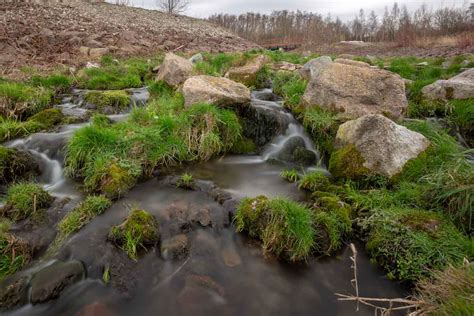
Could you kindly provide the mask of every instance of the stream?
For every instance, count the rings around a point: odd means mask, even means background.
[[[240,198],[262,195],[273,197],[281,196],[303,201],[305,197],[296,186],[281,179],[279,174],[285,167],[285,163],[270,163],[285,147],[289,139],[298,137],[306,149],[314,154],[317,162],[307,169],[325,169],[319,164],[320,158],[310,138],[296,119],[282,107],[282,101],[273,100],[271,90],[266,89],[252,93],[252,106],[275,112],[285,123],[284,132],[273,139],[259,155],[235,155],[220,157],[205,163],[185,166],[178,172],[189,171],[198,180],[201,190],[189,191],[179,189],[170,184],[169,177],[154,178],[139,184],[71,238],[60,249],[54,259],[83,261],[88,274],[83,280],[68,288],[58,299],[36,305],[28,304],[8,314],[13,315],[208,315],[212,314],[235,315],[351,315],[356,313],[356,304],[349,302],[338,302],[335,293],[355,293],[352,284],[351,251],[346,247],[335,256],[328,258],[311,258],[306,265],[287,264],[262,253],[261,245],[242,234],[237,234],[229,219],[229,208],[234,207]],[[209,217],[209,223],[185,228],[189,249],[187,257],[181,260],[168,261],[161,258],[159,247],[155,247],[135,262],[105,239],[110,227],[122,223],[130,208],[146,209],[159,220],[162,240],[183,232],[183,227],[178,225],[183,218],[189,218],[204,210]],[[65,126],[53,133],[37,133],[26,138],[7,142],[7,146],[30,151],[40,163],[42,173],[38,181],[55,196],[72,198],[66,209],[70,209],[85,197],[77,188],[77,183],[64,176],[62,148],[75,131],[88,123]],[[357,244],[360,296],[388,298],[407,296],[406,289],[386,278],[383,272],[369,262],[361,244]],[[62,106],[70,112],[82,112],[75,98],[65,97]],[[147,93],[142,89],[133,94],[139,102],[146,103]],[[374,315],[374,310],[361,305],[358,315]],[[101,281],[105,269],[110,272],[110,284],[106,285]],[[33,262],[31,269],[50,264],[50,260]],[[125,119],[127,115],[111,115],[110,119],[117,121]]]

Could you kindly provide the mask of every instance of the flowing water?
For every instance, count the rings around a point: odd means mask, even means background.
[[[66,242],[57,255],[57,259],[64,260],[74,259],[82,261],[87,269],[88,277],[65,291],[59,299],[40,305],[27,305],[11,313],[13,315],[75,315],[85,307],[95,315],[208,315],[213,314],[236,315],[355,315],[355,303],[338,302],[334,293],[355,293],[351,283],[353,276],[349,249],[342,250],[337,256],[322,259],[312,258],[306,265],[289,265],[262,253],[261,245],[242,234],[237,234],[229,220],[226,202],[222,205],[215,201],[206,190],[188,191],[176,188],[164,177],[149,180],[138,185],[103,214],[99,216]],[[266,195],[271,197],[284,196],[301,201],[306,197],[293,185],[280,179],[279,174],[285,166],[266,162],[293,136],[303,137],[307,149],[316,152],[312,143],[300,124],[281,107],[281,102],[269,100],[270,90],[254,92],[252,106],[269,107],[284,118],[287,123],[286,132],[273,140],[260,155],[222,157],[206,163],[185,167],[204,188],[216,185],[230,194],[235,201],[246,196]],[[125,254],[105,239],[111,226],[120,224],[132,206],[147,210],[159,220],[162,240],[176,233],[176,217],[189,215],[201,210],[208,211],[212,225],[205,227],[194,227],[186,231],[189,243],[189,254],[184,260],[166,261],[161,258],[159,249],[154,249],[145,254],[136,262],[128,259]],[[10,142],[9,146],[28,150],[43,162],[41,182],[55,195],[82,197],[71,181],[64,178],[62,148],[67,140],[80,125],[66,126],[57,133],[39,133],[22,140]],[[359,290],[362,296],[377,297],[400,297],[406,294],[402,287],[386,279],[382,272],[370,263],[360,244],[358,255]],[[105,268],[110,271],[111,285],[107,286],[101,280]],[[373,310],[362,306],[359,315],[373,315]]]

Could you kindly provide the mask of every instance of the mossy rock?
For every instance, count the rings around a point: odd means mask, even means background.
[[[110,91],[91,91],[87,93],[85,97],[85,101],[95,105],[100,112],[106,111],[106,108],[111,108],[116,114],[130,105],[130,98],[129,94],[125,91],[121,90],[112,90]]]
[[[35,122],[40,124],[43,128],[44,129],[49,129],[52,127],[61,123],[65,117],[61,110],[56,108],[51,108],[53,109],[47,109],[40,112],[32,116],[28,121],[29,122]]]
[[[1,210],[2,215],[14,221],[22,220],[31,217],[41,216],[41,212],[49,207],[55,199],[39,185],[32,183],[20,183],[14,185],[9,188],[7,193],[6,204]]]
[[[13,148],[7,148],[0,145],[0,183],[4,184],[20,180],[29,179],[38,174],[38,165],[30,154]]]
[[[230,153],[235,154],[255,154],[257,151],[257,147],[255,143],[252,139],[244,137],[238,140],[234,143],[232,148],[230,149]]]
[[[129,257],[135,261],[138,257],[139,250],[147,250],[150,246],[154,246],[159,240],[159,225],[154,216],[143,210],[133,209],[123,223],[118,226],[113,226],[109,233],[108,239],[112,241],[126,252]]]
[[[257,238],[259,237],[266,223],[265,217],[266,217],[265,213],[268,211],[269,203],[269,199],[264,196],[259,196],[253,199],[247,198],[241,201],[236,213],[235,220],[237,228],[237,231],[241,232],[246,231],[250,237]]]
[[[103,194],[107,197],[111,199],[116,199],[118,198],[127,192],[135,185],[137,181],[137,177],[130,169],[125,167],[118,163],[112,162],[108,167],[100,181],[98,191]]]
[[[329,163],[329,170],[332,175],[337,178],[344,178],[357,180],[365,177],[370,175],[369,169],[363,166],[365,160],[357,149],[354,145],[347,145],[342,148],[335,150],[332,154]]]

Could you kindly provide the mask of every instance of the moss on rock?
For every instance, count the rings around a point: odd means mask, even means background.
[[[16,150],[17,149],[0,146],[0,183],[4,184],[16,181],[30,178],[38,172],[38,166],[31,155],[26,152]]]
[[[136,260],[140,249],[147,250],[149,246],[155,245],[159,239],[159,228],[158,223],[154,216],[143,210],[133,209],[126,219],[121,225],[112,227],[109,233],[108,239],[112,241],[126,252],[131,259]]]
[[[51,109],[47,109],[40,112],[32,116],[26,123],[30,122],[30,124],[37,123],[39,123],[42,127],[42,129],[49,129],[59,124],[63,121],[64,117],[64,115],[61,111],[60,109],[55,108]]]
[[[19,183],[9,187],[7,194],[6,203],[4,207],[1,210],[2,215],[12,220],[17,221],[25,219],[34,216],[38,216],[41,211],[49,207],[55,199],[39,185],[32,183]]]
[[[100,112],[104,111],[108,107],[112,108],[115,112],[119,112],[123,109],[128,107],[130,104],[130,98],[129,94],[125,91],[121,90],[111,90],[109,91],[91,91],[87,93],[85,97],[85,101],[95,105]]]
[[[257,151],[257,147],[255,143],[252,139],[244,137],[240,139],[235,141],[232,148],[230,149],[230,153],[235,154],[255,154]]]
[[[354,145],[347,145],[342,148],[335,150],[332,154],[329,163],[329,170],[332,175],[337,178],[360,179],[369,175],[370,175],[370,171],[365,167],[363,165],[365,161],[361,154],[359,152]]]

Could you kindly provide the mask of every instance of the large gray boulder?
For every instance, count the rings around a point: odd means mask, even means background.
[[[314,61],[311,73],[311,77],[302,100],[303,106],[308,107],[319,106],[317,107],[337,113],[341,119],[353,119],[370,114],[381,114],[396,118],[401,117],[408,104],[405,92],[405,85],[403,79],[398,75],[385,70],[370,68],[370,66],[363,63],[344,60],[338,60],[342,62],[325,62],[318,65]]]
[[[407,162],[412,159],[416,158],[427,149],[430,144],[429,140],[419,133],[410,130],[403,126],[398,125],[391,120],[381,115],[367,115],[358,119],[346,122],[339,127],[336,137],[335,144],[336,151],[331,155],[330,164],[330,172],[337,177],[346,177],[350,178],[372,174],[377,174],[389,177],[389,178],[400,173]]]
[[[159,69],[156,79],[158,81],[162,80],[172,86],[176,86],[182,83],[191,76],[193,69],[193,64],[188,60],[172,53],[167,53],[163,62]]]
[[[423,96],[428,99],[436,100],[465,99],[474,98],[474,68],[471,68],[448,80],[439,80],[432,84],[424,87],[422,91]]]
[[[192,77],[185,81],[183,88],[183,93],[185,100],[185,106],[190,106],[199,103],[208,103],[220,106],[240,106],[249,104],[251,96],[250,91],[245,85],[238,83],[226,78],[216,77],[203,75]]]
[[[300,75],[306,80],[309,81],[313,78],[317,76],[324,69],[331,64],[332,64],[332,60],[331,57],[327,56],[321,56],[321,57],[313,59],[306,63],[299,71]]]

